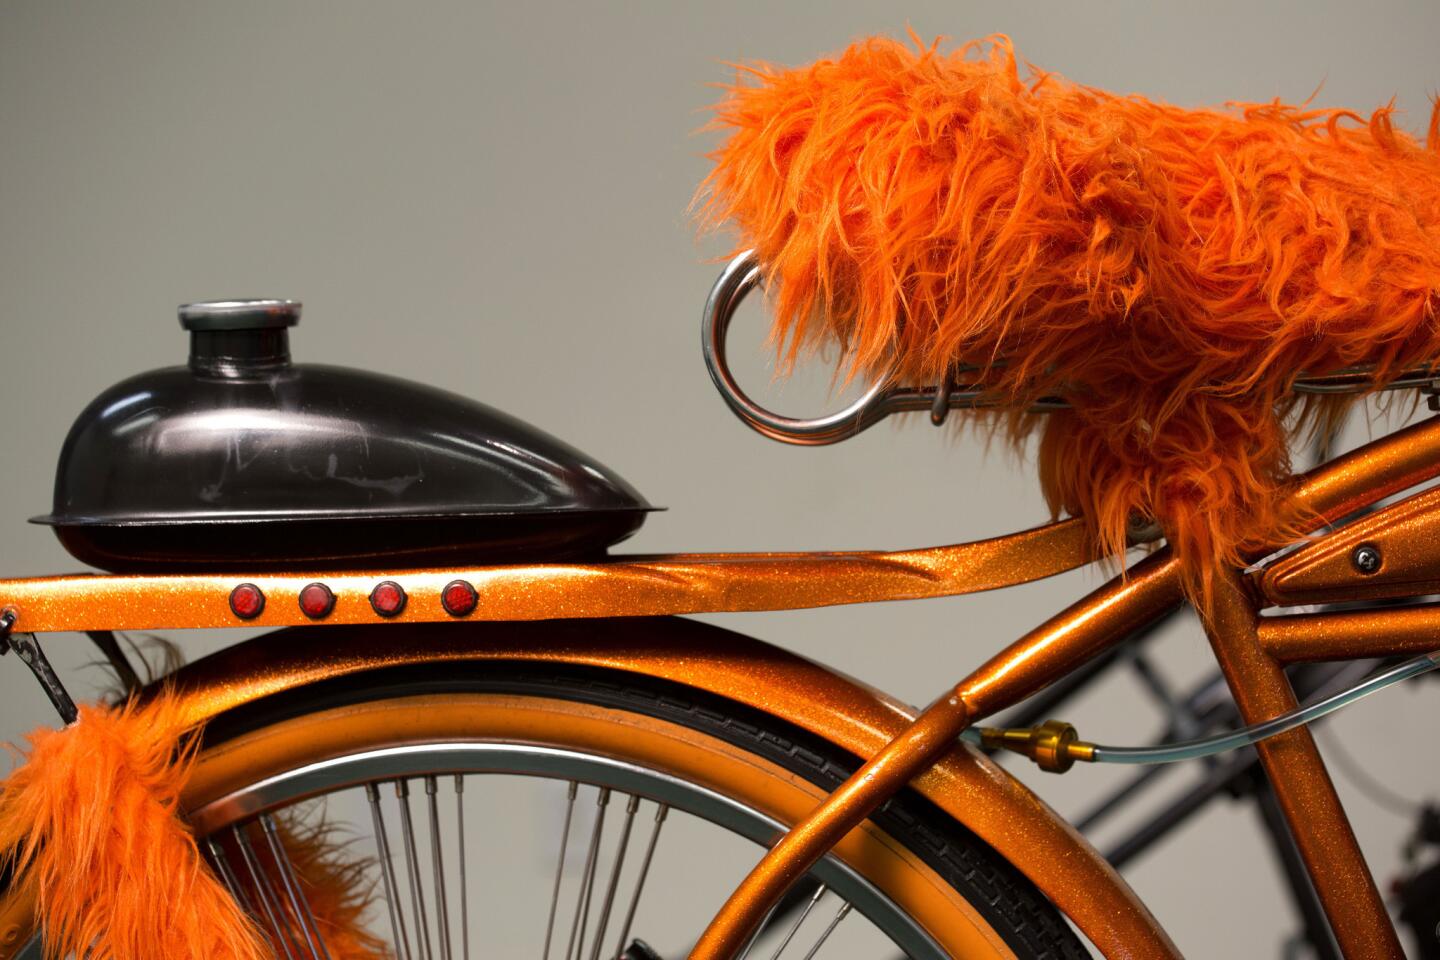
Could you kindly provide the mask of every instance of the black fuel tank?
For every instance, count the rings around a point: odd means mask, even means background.
[[[180,308],[181,324],[191,335],[190,363],[134,376],[104,392],[78,417],[64,444],[56,477],[53,513],[33,520],[53,526],[64,547],[85,563],[116,572],[195,569],[291,569],[324,564],[368,568],[452,562],[493,562],[594,557],[636,530],[651,507],[628,482],[578,450],[511,416],[463,397],[414,382],[354,369],[290,362],[287,329],[298,321],[301,306],[294,301],[249,300],[197,303]]]

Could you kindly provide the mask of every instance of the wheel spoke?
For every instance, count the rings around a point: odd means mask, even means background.
[[[611,912],[613,907],[619,879],[622,870],[635,817],[640,801],[638,796],[631,795],[628,801],[612,868],[603,899],[590,954],[590,960],[599,960],[599,955]]]
[[[567,960],[573,956],[578,960],[582,957],[590,902],[593,890],[597,858],[611,791],[609,787],[601,787],[597,799],[597,811],[577,899],[577,908],[566,953]]]
[[[784,900],[772,906],[758,925],[755,931],[747,942],[745,947],[740,953],[737,960],[747,960],[754,947],[764,934],[784,902]]]
[[[641,895],[655,851],[660,832],[669,810],[668,804],[660,803],[657,807],[653,828],[643,856],[632,895],[624,919],[616,949],[614,960],[621,960],[624,953]]]
[[[570,781],[567,790],[567,805],[562,830],[561,841],[546,930],[542,960],[549,960],[549,955],[563,874],[568,840],[578,788],[576,781]]]
[[[851,911],[852,905],[848,902],[843,902],[840,908],[803,959],[804,960],[812,960],[821,947],[838,925]]]
[[[278,899],[241,825],[236,825],[232,830],[232,834],[239,849],[249,877],[255,889],[265,917],[271,928],[273,941],[283,952],[287,960],[296,960],[296,954],[292,948],[286,924],[281,922]]]
[[[454,777],[454,786],[456,802],[457,846],[458,854],[460,915],[462,930],[462,960],[469,960],[468,907],[466,876],[467,857],[465,844],[463,792],[464,777],[457,773]]]
[[[403,778],[396,781],[396,794],[399,804],[407,872],[411,888],[417,944],[417,950],[427,960],[433,960],[428,917],[416,847],[413,823],[410,810],[408,781]]]
[[[826,886],[822,884],[816,888],[814,893],[792,924],[781,942],[772,955],[770,960],[777,960],[788,946],[809,914],[826,891]]]
[[[262,911],[257,907],[245,886],[239,880],[222,845],[212,837],[206,839],[206,847],[225,885],[245,912],[258,920]],[[265,936],[273,942],[274,936],[271,930],[262,927]]]
[[[432,862],[435,881],[438,937],[443,960],[452,960],[447,897],[445,884],[438,804],[438,781],[435,775],[425,777],[425,786],[429,816]]]
[[[621,925],[621,936],[615,945],[615,960],[620,960],[625,953],[625,941],[629,939],[629,932],[635,921],[635,911],[639,909],[639,895],[645,887],[645,878],[649,877],[649,864],[655,857],[655,846],[660,840],[660,828],[665,825],[665,817],[670,811],[669,803],[661,803],[655,807],[655,825],[649,833],[649,842],[645,844],[645,854],[639,862],[639,873],[635,878],[635,892],[631,896],[631,903],[625,912],[625,923]]]
[[[207,839],[206,846],[212,860],[225,885],[229,891],[246,911],[252,914],[256,913],[247,894],[235,874],[221,845],[213,839]]]
[[[396,953],[399,960],[412,960],[408,937],[404,920],[403,909],[398,900],[397,886],[390,847],[379,800],[379,791],[375,782],[366,782],[365,787],[366,796],[370,807],[375,838]]]
[[[267,814],[260,818],[261,828],[287,897],[291,911],[307,943],[311,957],[317,960],[329,960],[329,954],[320,936],[307,900],[300,891],[288,856],[281,841],[273,818]]]

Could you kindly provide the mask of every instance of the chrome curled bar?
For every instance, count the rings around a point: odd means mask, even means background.
[[[774,440],[796,445],[826,445],[849,439],[892,414],[929,410],[932,423],[942,425],[949,410],[974,410],[1003,406],[1005,402],[976,383],[957,384],[952,378],[932,388],[893,386],[893,373],[879,378],[864,394],[842,410],[813,419],[789,418],[759,405],[744,392],[732,374],[727,360],[726,341],[731,320],[746,295],[764,281],[760,261],[754,250],[746,250],[728,263],[711,289],[702,316],[702,351],[712,382],[733,413],[754,430]],[[1351,394],[1412,388],[1434,395],[1440,392],[1440,365],[1410,370],[1378,386],[1366,368],[1351,368],[1324,375],[1297,377],[1292,386],[1293,392],[1305,394]],[[1045,397],[1029,406],[1031,413],[1043,413],[1066,409],[1071,405],[1061,397]]]
[[[752,250],[738,255],[726,267],[712,288],[706,303],[702,323],[702,349],[707,368],[717,389],[731,410],[747,425],[771,439],[798,445],[826,445],[852,437],[887,416],[888,412],[881,409],[886,383],[884,379],[879,380],[854,402],[840,411],[816,419],[796,419],[777,414],[755,403],[736,382],[727,363],[726,342],[729,325],[739,304],[750,291],[761,283],[762,275],[758,258]]]
[[[894,375],[881,377],[860,397],[840,411],[809,420],[782,416],[757,404],[739,387],[727,363],[726,340],[731,320],[744,297],[764,279],[757,256],[752,249],[735,257],[725,268],[707,297],[702,320],[702,348],[706,366],[718,391],[732,411],[751,428],[772,439],[796,445],[827,445],[851,438],[890,415],[907,412],[930,411],[932,423],[941,424],[950,409],[979,409],[1000,404],[978,387],[949,384],[922,388],[890,386]],[[1032,412],[1047,412],[1068,407],[1062,399],[1045,399],[1031,406]]]

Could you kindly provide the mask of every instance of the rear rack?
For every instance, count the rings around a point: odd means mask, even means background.
[[[938,385],[926,387],[890,386],[893,377],[881,377],[859,398],[840,411],[813,419],[789,418],[759,405],[740,388],[727,363],[726,341],[729,326],[738,307],[746,295],[763,281],[759,258],[752,249],[736,256],[724,269],[708,296],[702,321],[702,350],[712,381],[731,410],[748,426],[769,438],[794,445],[825,445],[847,440],[893,414],[929,411],[932,424],[943,425],[950,410],[976,410],[1001,408],[1008,405],[980,383],[963,381],[964,374],[979,372],[974,368],[959,368]],[[1298,377],[1291,387],[1296,394],[1336,395],[1418,388],[1433,395],[1440,387],[1440,368],[1428,367],[1409,370],[1377,388],[1371,369],[1354,367],[1322,375]],[[1066,409],[1071,405],[1062,397],[1044,397],[1028,406],[1029,413],[1045,413]]]
[[[1029,582],[1080,567],[1094,559],[1083,521],[1068,519],[1012,534],[960,544],[898,551],[685,554],[615,557],[592,563],[546,563],[376,571],[319,569],[300,572],[252,571],[125,575],[82,574],[69,576],[0,580],[0,653],[6,637],[34,633],[450,622],[462,620],[513,621],[669,615],[810,608],[822,606],[954,596]]]

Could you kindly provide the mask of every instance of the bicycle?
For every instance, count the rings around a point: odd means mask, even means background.
[[[395,952],[407,958],[470,955],[472,877],[446,844],[464,845],[468,786],[512,774],[515,810],[558,799],[564,816],[552,884],[532,906],[545,955],[648,958],[643,911],[662,834],[706,822],[748,854],[754,842],[769,848],[710,921],[716,900],[701,892],[694,958],[745,956],[764,937],[780,956],[827,895],[834,905],[807,957],[852,915],[910,957],[1086,955],[1072,926],[1106,957],[1176,957],[1178,951],[1109,863],[983,752],[1008,749],[1058,773],[1078,762],[1169,762],[1254,745],[1340,947],[1348,957],[1400,955],[1399,943],[1305,724],[1359,697],[1438,667],[1436,605],[1389,603],[1434,594],[1440,438],[1440,417],[1400,430],[1298,477],[1285,502],[1320,531],[1308,542],[1266,541],[1246,566],[1215,569],[1205,595],[1207,633],[1245,726],[1236,732],[1148,749],[1093,745],[1059,721],[1012,729],[976,725],[1048,688],[1198,595],[1183,559],[1154,524],[1131,524],[1127,542],[1154,552],[1010,645],[920,713],[798,656],[679,615],[951,596],[1025,583],[1096,562],[1093,533],[1079,517],[988,540],[895,552],[609,556],[608,548],[638,527],[650,505],[614,473],[577,451],[490,408],[394,379],[290,362],[287,334],[300,309],[289,301],[233,301],[181,308],[191,339],[190,365],[129,380],[98,398],[66,440],[51,522],[72,553],[116,573],[0,581],[4,642],[30,666],[67,723],[78,713],[34,636],[69,631],[91,633],[142,705],[163,700],[176,729],[201,729],[179,802],[215,876],[281,956],[340,956],[331,934],[347,933],[346,955],[375,955],[382,947],[348,930],[364,904],[322,909],[289,812],[306,799],[351,797],[372,821],[382,916]],[[726,267],[707,301],[702,332],[711,374],[730,407],[760,433],[797,444],[836,442],[898,412],[930,410],[933,420],[996,403],[994,388],[957,366],[928,388],[881,377],[846,411],[810,421],[781,417],[753,403],[729,375],[724,336],[739,301],[762,280],[762,259],[747,252]],[[276,628],[141,687],[115,632],[241,626]],[[1433,388],[1432,370],[1293,372],[1292,389],[1316,395]],[[1398,659],[1398,663],[1302,708],[1282,668],[1311,661]],[[0,957],[31,943],[35,905],[12,888],[0,905]],[[607,811],[622,806],[619,840],[602,868]],[[1068,397],[1046,393],[1028,406],[1037,413],[1070,409]],[[596,812],[587,838],[571,829],[592,796]],[[485,488],[485,510],[463,499]],[[584,848],[577,877],[566,854]],[[411,794],[424,795],[418,831]]]

